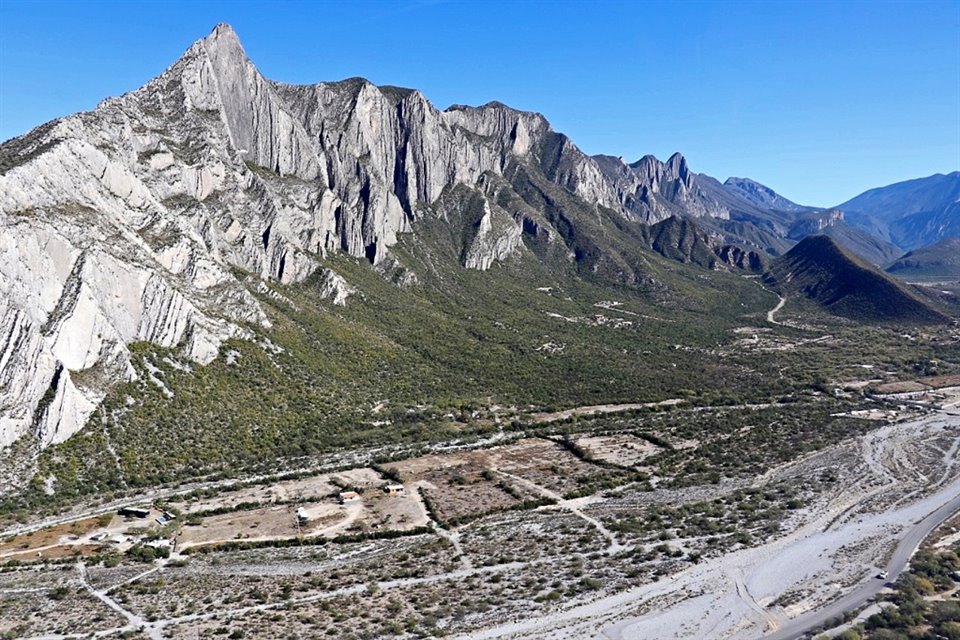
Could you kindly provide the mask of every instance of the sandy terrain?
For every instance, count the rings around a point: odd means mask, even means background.
[[[936,413],[909,423],[883,427],[862,440],[861,453],[863,461],[861,473],[807,512],[789,534],[763,545],[712,558],[662,580],[553,613],[548,617],[509,623],[496,628],[463,636],[470,639],[495,638],[604,638],[612,640],[687,638],[748,639],[774,632],[790,618],[817,607],[849,590],[854,585],[871,579],[908,524],[916,522],[956,497],[960,487],[955,456],[960,439],[960,419]],[[782,595],[793,591],[800,595],[786,608],[773,603]],[[926,467],[916,467],[910,462],[927,458]],[[930,456],[935,441],[938,456]]]
[[[610,404],[601,405],[583,406],[556,412],[542,413],[535,413],[530,416],[531,421],[538,423],[544,423],[568,419],[572,417],[591,416],[662,406],[672,406],[680,404],[686,401],[681,398],[674,398],[658,402],[644,403]]]
[[[283,502],[317,500],[323,500],[341,491],[341,487],[379,487],[384,481],[376,472],[367,468],[360,468],[331,474],[326,474],[262,485],[257,485],[219,493],[209,498],[198,498],[171,500],[170,504],[189,514],[217,509],[227,509],[250,503],[264,504],[274,502]]]
[[[661,448],[647,441],[632,434],[619,434],[607,436],[590,436],[577,439],[575,443],[596,459],[622,466],[637,466],[645,459],[659,452]]]

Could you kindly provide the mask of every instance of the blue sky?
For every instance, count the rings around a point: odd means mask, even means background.
[[[869,188],[911,178],[960,169],[960,0],[892,2],[640,2],[470,2],[431,0],[399,0],[395,2],[129,2],[0,0],[0,139],[10,138],[53,118],[94,107],[100,99],[135,89],[161,72],[218,22],[231,22],[252,59],[269,79],[306,83],[363,75],[376,83],[417,87],[440,108],[495,100],[546,115],[556,130],[567,133],[587,153],[606,153],[632,160],[651,152],[662,159],[681,150],[694,170],[723,179],[731,175],[752,177],[802,204],[835,205]]]

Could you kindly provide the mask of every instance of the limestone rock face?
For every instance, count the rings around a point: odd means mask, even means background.
[[[821,233],[830,227],[836,226],[844,221],[844,213],[836,209],[831,210],[811,212],[798,217],[796,221],[791,227],[789,232],[789,236],[795,238],[802,238],[809,235],[815,235]]]
[[[35,185],[28,167],[15,168],[0,178],[0,363],[0,441],[5,445],[32,429],[42,445],[61,441],[78,431],[102,399],[108,382],[133,378],[127,344],[146,340],[165,347],[181,347],[186,355],[203,364],[214,358],[223,339],[242,333],[233,322],[240,320],[266,321],[255,302],[218,262],[209,259],[197,239],[184,232],[176,244],[154,249],[125,220],[161,222],[165,214],[140,188],[140,184],[116,166],[99,164],[100,156],[76,154],[89,148],[64,143],[42,157],[51,161],[44,174],[51,185],[71,185],[71,179],[90,180],[90,175],[100,176],[100,189],[81,190],[79,182],[70,198],[58,198],[54,188],[47,189],[48,202],[38,197],[29,201],[36,206],[23,208],[20,198],[28,197]]]
[[[524,250],[524,237],[545,252],[562,236],[538,207],[510,190],[517,174],[529,175],[565,192],[599,220],[599,211],[649,223],[681,211],[724,217],[725,211],[704,196],[681,155],[662,163],[649,156],[632,165],[587,156],[538,114],[521,112],[497,103],[438,111],[418,91],[373,85],[361,78],[299,87],[266,80],[249,60],[230,26],[219,25],[158,77],[136,91],[104,101],[93,111],[53,121],[0,147],[0,446],[32,433],[42,445],[62,441],[84,426],[111,384],[135,376],[128,346],[140,340],[178,349],[201,364],[214,359],[224,339],[242,334],[238,322],[268,323],[264,314],[232,268],[286,284],[301,282],[317,270],[319,257],[338,251],[367,260],[404,287],[418,281],[389,255],[400,234],[412,233],[423,216],[444,214],[432,204],[462,186],[484,197],[482,214],[470,220],[460,256],[464,267],[483,270]],[[338,274],[328,271],[320,276],[318,295],[343,305],[354,290]]]
[[[501,261],[517,252],[522,243],[522,230],[520,225],[507,213],[495,205],[492,208],[488,201],[484,199],[482,216],[476,225],[476,232],[466,251],[463,263],[465,267],[482,271],[490,268],[495,261]]]
[[[344,278],[330,269],[323,269],[320,276],[319,289],[319,294],[321,298],[330,299],[335,305],[344,306],[348,297],[357,291],[348,284]]]
[[[730,209],[698,185],[696,175],[689,168],[685,158],[677,152],[664,163],[650,154],[631,164],[627,164],[621,159],[608,156],[597,156],[593,158],[611,184],[615,186],[619,205],[632,218],[648,223],[655,223],[676,215],[730,219]]]

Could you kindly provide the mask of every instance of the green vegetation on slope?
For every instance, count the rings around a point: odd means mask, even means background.
[[[754,281],[732,272],[712,271],[668,260],[649,251],[623,252],[610,259],[606,249],[573,261],[560,241],[527,236],[519,254],[483,273],[459,267],[461,243],[448,241],[456,226],[429,215],[418,223],[418,234],[405,237],[395,251],[400,264],[377,271],[364,262],[336,255],[318,262],[342,275],[357,291],[343,307],[319,298],[320,274],[295,286],[268,285],[274,295],[257,294],[273,325],[269,330],[250,326],[256,340],[226,342],[219,358],[206,367],[185,361],[174,352],[146,344],[134,345],[134,363],[140,373],[138,380],[116,387],[82,433],[41,453],[37,472],[26,491],[6,498],[0,509],[10,512],[63,503],[82,495],[109,495],[120,491],[223,474],[296,470],[320,455],[353,448],[416,443],[479,436],[498,428],[487,418],[495,405],[508,421],[528,411],[610,403],[654,402],[677,397],[702,405],[762,402],[828,388],[831,380],[860,375],[854,362],[882,363],[886,371],[909,371],[915,358],[935,358],[932,348],[915,344],[905,351],[896,330],[879,328],[844,332],[842,341],[806,343],[810,333],[781,326],[777,332],[803,346],[773,353],[736,348],[734,328],[759,324],[776,299]],[[630,229],[608,229],[603,240],[628,245]],[[392,281],[403,269],[415,272],[420,283],[401,287]],[[690,467],[691,472],[709,474],[711,469]]]
[[[960,278],[960,238],[948,238],[935,244],[912,251],[897,260],[887,267],[886,272],[901,278],[926,277]]]
[[[933,307],[931,303],[921,299],[919,294],[908,289],[902,284],[844,251],[829,236],[809,236],[787,253],[772,263],[769,272],[770,281],[783,292],[800,293],[838,315],[864,322],[895,322],[925,324],[947,323],[951,319]]]

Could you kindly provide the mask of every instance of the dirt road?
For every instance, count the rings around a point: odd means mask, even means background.
[[[951,461],[960,437],[960,417],[932,414],[912,422],[886,426],[867,437],[858,449],[863,459],[849,486],[838,487],[832,499],[807,511],[790,533],[769,543],[706,560],[669,577],[540,618],[521,621],[462,636],[474,640],[494,638],[522,638],[635,640],[679,638],[754,639],[759,637],[786,640],[849,607],[865,601],[883,586],[875,576],[882,568],[873,562],[893,552],[886,567],[891,579],[902,570],[918,543],[940,522],[960,508],[960,476]],[[918,473],[903,461],[925,457],[933,459],[943,472]],[[937,456],[928,455],[933,441],[940,443]],[[777,599],[792,593],[789,605]]]
[[[766,318],[769,323],[776,324],[782,324],[775,320],[774,315],[782,309],[786,302],[786,298],[780,295],[778,302],[776,306],[767,312]]]

